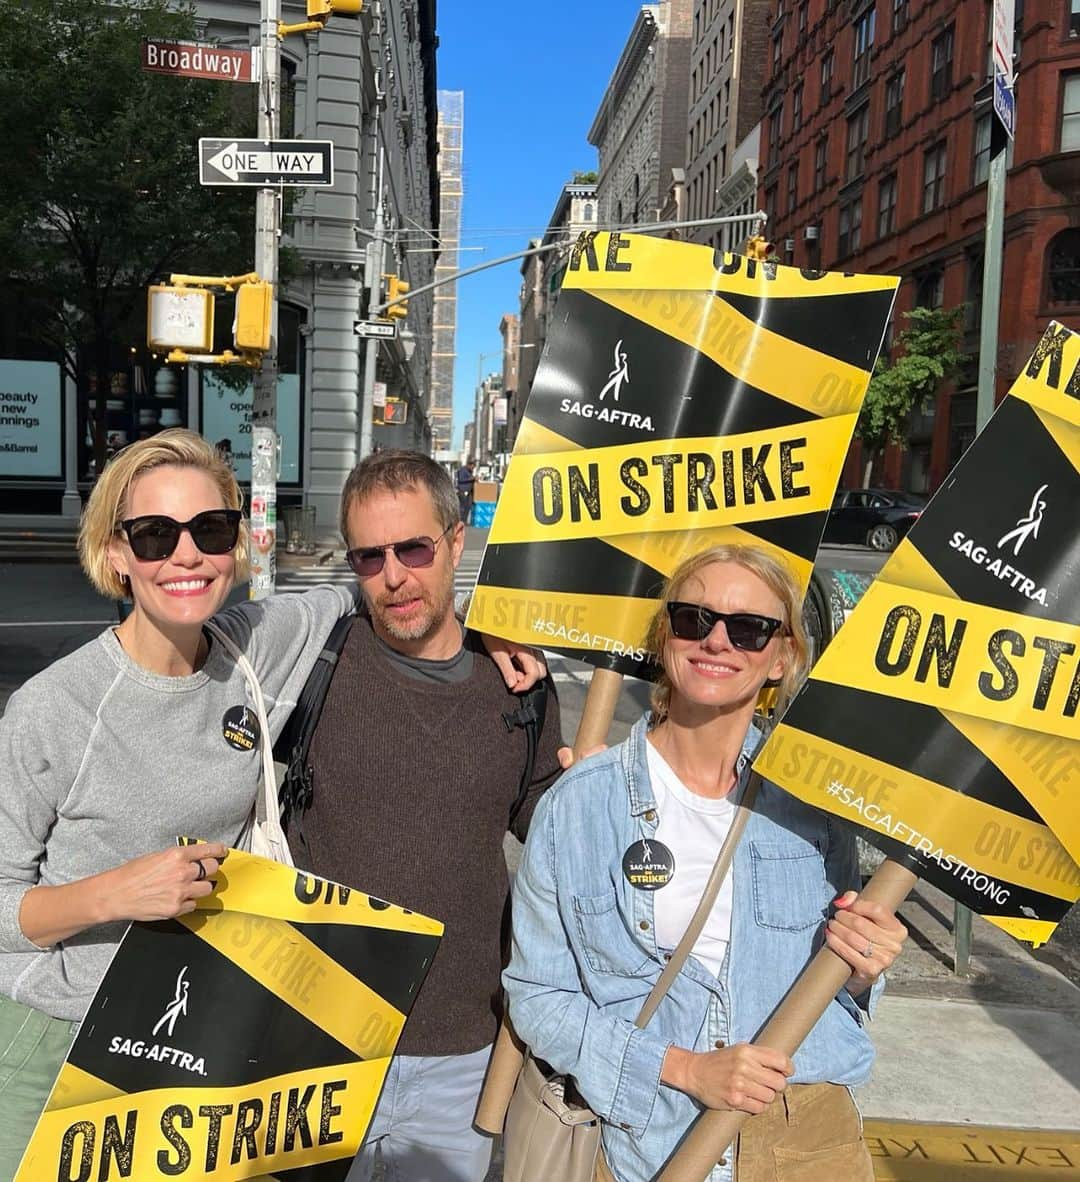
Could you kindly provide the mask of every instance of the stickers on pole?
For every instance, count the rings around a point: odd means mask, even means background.
[[[1007,397],[855,608],[754,763],[793,795],[864,826],[867,840],[1020,939],[1043,943],[1080,892],[1080,529],[1080,336],[1053,322]]]
[[[242,852],[232,851],[216,877],[218,888],[190,915],[158,923],[134,923],[125,935],[71,1047],[14,1181],[37,1182],[44,1178],[113,1180],[182,1178],[222,1180],[291,1177],[339,1182],[367,1129],[404,1022],[434,956],[443,929],[440,923],[323,879]]]
[[[898,280],[891,278],[808,272],[648,236],[597,233],[583,236],[573,249],[499,500],[468,618],[468,626],[550,649],[623,673],[650,676],[645,636],[663,580],[688,553],[719,543],[758,544],[783,556],[806,586],[854,426],[886,326]]]

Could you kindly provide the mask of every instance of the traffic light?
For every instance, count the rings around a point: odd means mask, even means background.
[[[358,16],[362,8],[362,0],[307,0],[307,14],[309,21],[315,22],[324,26],[331,15]]]
[[[761,235],[755,235],[748,239],[746,247],[746,255],[751,258],[760,261],[766,261],[773,251],[773,244]]]
[[[391,320],[405,319],[408,314],[408,301],[402,297],[406,297],[410,289],[410,284],[395,274],[383,275],[387,281],[386,296],[385,302],[391,305],[385,309],[385,316]],[[399,300],[402,302],[393,302]]]
[[[270,346],[272,304],[273,300],[273,286],[267,282],[242,283],[236,290],[235,315],[233,329],[235,347],[239,350],[266,351]]]

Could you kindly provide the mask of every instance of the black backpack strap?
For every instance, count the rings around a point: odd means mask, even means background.
[[[519,696],[520,703],[514,711],[503,713],[502,718],[509,732],[519,726],[525,730],[527,743],[526,760],[522,771],[516,798],[509,812],[508,828],[512,826],[525,800],[533,777],[540,736],[545,720],[549,689],[549,683],[546,677],[530,690]]]
[[[309,761],[310,747],[340,655],[355,619],[352,615],[341,617],[334,626],[298,697],[297,703],[273,748],[275,761],[285,765],[286,770],[279,792],[283,825],[287,826],[291,819],[297,821],[310,805],[313,797],[313,770]]]

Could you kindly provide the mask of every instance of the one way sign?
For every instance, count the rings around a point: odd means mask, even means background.
[[[309,186],[331,186],[333,182],[333,143],[329,141],[301,140],[275,141],[200,138],[199,143],[200,183],[205,186],[243,185],[250,186],[283,185],[304,187]]]

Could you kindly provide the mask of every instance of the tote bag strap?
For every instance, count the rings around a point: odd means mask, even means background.
[[[635,1024],[639,1029],[646,1026],[681,969],[701,933],[732,863],[736,848],[746,826],[761,780],[759,773],[752,770],[742,799],[738,805],[729,831],[722,845],[701,898],[684,934],[642,1007]]]
[[[212,621],[207,621],[205,627],[217,642],[232,656],[245,678],[251,693],[260,729],[260,742],[263,770],[259,792],[256,798],[255,814],[256,822],[261,824],[269,821],[276,831],[280,828],[280,817],[269,725],[262,690],[254,670],[246,657],[232,639]]]

